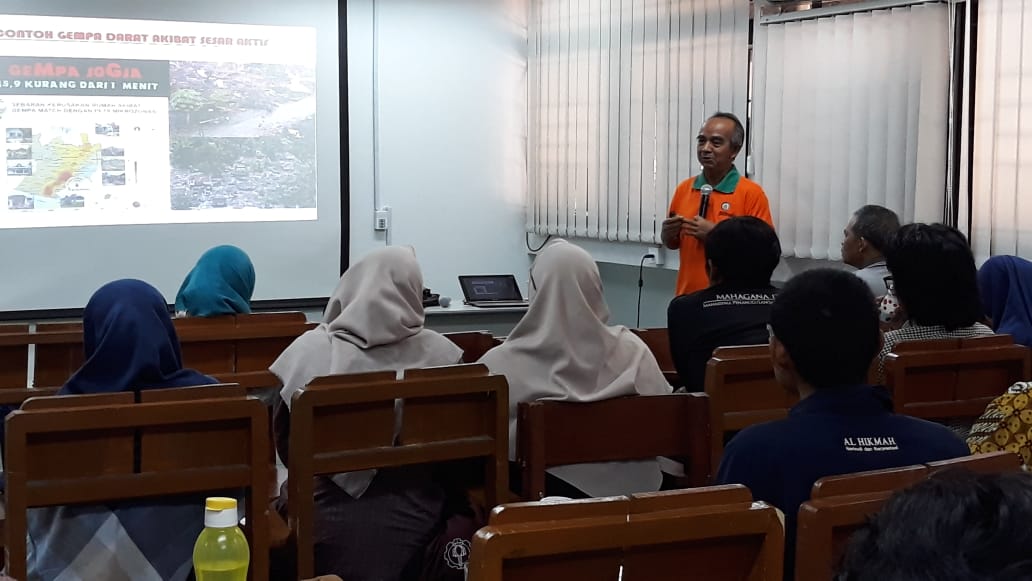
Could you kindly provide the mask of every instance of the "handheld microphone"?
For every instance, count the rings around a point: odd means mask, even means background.
[[[710,196],[713,191],[713,187],[707,184],[701,187],[701,195],[699,213],[699,217],[705,218],[707,213]]]

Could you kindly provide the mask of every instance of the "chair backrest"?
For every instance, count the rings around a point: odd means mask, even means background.
[[[190,402],[150,403],[14,411],[6,422],[6,539],[25,539],[28,508],[98,503],[248,488],[246,514],[265,515],[270,474],[268,467],[268,424],[265,406],[255,399],[222,399]],[[265,518],[248,519],[247,532],[250,538],[252,579],[266,580],[268,568],[268,531]],[[26,579],[26,543],[16,542],[7,544],[9,574],[18,579]]]
[[[284,312],[282,313],[265,313],[246,315],[237,315],[235,319],[235,360],[234,369],[237,373],[266,370],[296,338],[315,327],[316,323],[308,323],[303,312]]]
[[[783,526],[776,510],[762,503],[753,504],[747,490],[740,487],[723,487],[716,491],[700,490],[684,491],[662,497],[662,502],[655,504],[651,498],[626,497],[550,505],[539,505],[532,519],[506,519],[507,510],[496,511],[489,526],[479,530],[474,539],[468,578],[472,581],[513,581],[549,579],[600,579],[616,581],[621,575],[626,579],[672,580],[686,578],[710,580],[772,580],[781,579],[784,537]],[[509,514],[528,515],[517,511]]]
[[[948,460],[933,462],[926,464],[930,474],[950,469],[962,469],[981,474],[999,474],[1018,471],[1022,471],[1022,458],[1018,454],[1004,451],[989,453],[979,454]]]
[[[257,371],[237,373],[228,373],[214,374],[214,377],[222,383],[227,384],[238,384],[249,392],[271,388],[280,387],[281,383],[279,378],[274,374],[267,370],[262,371]]]
[[[83,407],[96,407],[112,405],[126,405],[135,403],[135,396],[133,392],[115,392],[111,393],[84,394],[74,395],[61,395],[39,396],[33,395],[25,399],[21,405],[20,410],[30,411],[64,409]],[[34,390],[40,390],[45,388],[34,388]],[[57,388],[54,388],[55,394]]]
[[[49,388],[32,388],[10,389],[0,389],[0,406],[21,406],[27,399],[35,397],[47,397],[56,395],[60,388],[55,387]]]
[[[726,435],[752,425],[786,417],[789,409],[798,401],[798,397],[788,392],[776,382],[768,347],[764,345],[749,346],[721,347],[715,350],[707,365],[705,381],[705,392],[710,398],[712,460],[715,464],[719,463]]]
[[[688,484],[692,486],[703,486],[708,483],[711,472],[708,396],[693,393],[655,396],[633,396],[586,403],[547,401],[522,402],[518,407],[517,442],[517,461],[522,467],[524,500],[537,500],[545,494],[545,469],[555,466],[591,462],[637,460],[666,456],[684,463]]]
[[[63,385],[68,379],[84,362],[84,353],[81,321],[68,323],[37,323],[36,330],[30,336],[30,343],[35,344],[33,385],[37,387],[51,387]]]
[[[815,482],[811,491],[811,499],[818,499],[844,495],[851,495],[900,490],[918,482],[929,475],[928,467],[921,465],[911,465],[902,467],[823,477]]]
[[[631,331],[643,341],[652,353],[668,381],[672,386],[679,387],[684,385],[677,373],[673,358],[669,340],[668,328],[649,328],[647,329],[631,329]]]
[[[29,331],[29,324],[5,324],[0,326],[0,389],[19,389],[26,388],[28,381],[28,364],[29,342],[27,338]]]
[[[231,315],[214,317],[185,317],[173,319],[180,345],[184,366],[210,374],[228,373],[235,371],[235,346],[233,342],[235,323],[235,317]]]
[[[1006,391],[1015,382],[1032,378],[1032,352],[1025,346],[1013,344],[1009,336],[991,336],[981,338],[923,341],[918,345],[909,346],[905,343],[898,344],[885,360],[885,378],[887,386],[893,393],[895,412],[922,418],[937,420],[956,418],[971,420],[978,418],[993,399]]]
[[[465,332],[458,332],[444,333],[443,336],[449,339],[463,350],[463,356],[462,361],[465,363],[473,363],[479,360],[484,354],[495,346],[494,336],[488,331],[467,331]]]
[[[290,415],[288,506],[290,524],[296,535],[298,578],[312,577],[314,568],[313,529],[313,480],[315,476],[368,469],[439,463],[474,458],[483,458],[487,503],[492,507],[505,497],[508,484],[508,411],[508,386],[503,376],[448,377],[437,379],[394,379],[391,371],[389,376],[360,383],[347,376],[331,376],[317,380],[319,385],[294,394]],[[404,411],[398,423],[395,400],[402,400]]]
[[[139,393],[139,403],[179,402],[216,399],[241,399],[246,398],[247,394],[246,390],[238,384],[219,384],[175,388],[144,390]]]
[[[404,370],[404,379],[437,379],[487,376],[491,374],[485,364],[469,363],[464,364]]]
[[[795,574],[795,581],[828,581],[840,560],[851,535],[867,521],[868,517],[879,511],[891,495],[891,490],[863,494],[836,496],[811,500],[802,504],[799,509],[797,526]]]

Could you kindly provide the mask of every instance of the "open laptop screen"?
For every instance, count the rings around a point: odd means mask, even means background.
[[[459,279],[466,301],[470,302],[477,301],[519,301],[523,298],[519,289],[514,275],[478,275],[474,276],[460,276]]]

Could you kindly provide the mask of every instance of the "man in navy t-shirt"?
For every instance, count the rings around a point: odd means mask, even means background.
[[[893,414],[890,395],[882,388],[865,385],[866,374],[882,343],[874,297],[864,282],[848,272],[820,268],[796,276],[780,292],[772,307],[769,345],[777,381],[801,399],[786,419],[747,428],[734,437],[725,450],[717,477],[718,484],[740,483],[749,487],[755,499],[765,501],[783,510],[786,518],[786,538],[785,579],[793,579],[794,571],[796,521],[799,505],[808,500],[814,482],[824,476],[911,465],[968,455],[967,446],[946,427],[919,419]]]

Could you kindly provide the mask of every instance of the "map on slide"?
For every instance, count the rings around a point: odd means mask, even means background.
[[[37,133],[32,145],[33,172],[19,181],[14,189],[20,193],[32,196],[46,198],[57,198],[70,184],[81,184],[81,189],[89,189],[89,185],[93,183],[100,167],[100,156],[101,144],[90,141],[90,134],[85,132],[77,132],[67,129],[52,131],[42,131]]]

